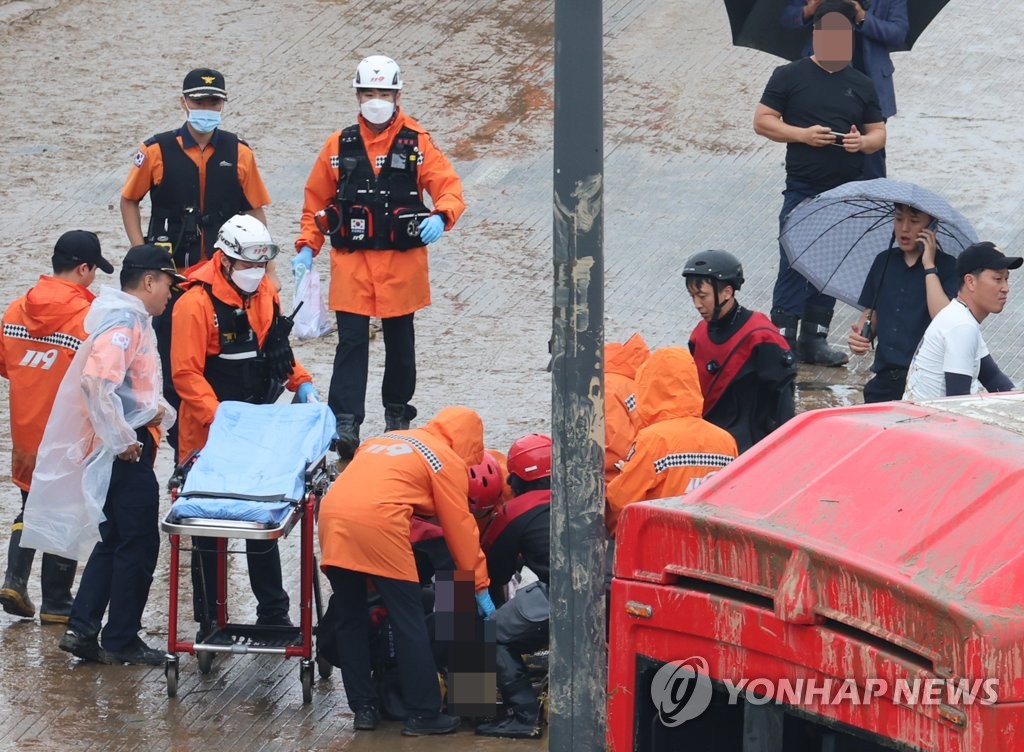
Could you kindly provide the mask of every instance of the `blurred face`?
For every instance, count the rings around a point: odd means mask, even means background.
[[[820,19],[820,28],[813,29],[812,46],[815,60],[825,69],[832,72],[836,72],[843,69],[851,62],[853,54],[853,35],[851,22],[839,12],[831,12]]]
[[[981,318],[989,314],[1001,312],[1006,304],[1009,288],[1009,270],[997,270],[985,269],[976,274],[965,275],[964,289],[976,314],[981,313]]]
[[[894,217],[894,230],[897,243],[900,249],[905,253],[915,252],[919,233],[933,220],[931,216],[912,207],[902,205],[898,205],[895,210]]]
[[[687,283],[687,288],[695,308],[704,321],[711,322],[715,317],[716,298],[714,286],[705,278],[695,278]],[[719,316],[729,312],[734,304],[734,291],[732,285],[723,285],[718,293],[717,302],[720,306]]]

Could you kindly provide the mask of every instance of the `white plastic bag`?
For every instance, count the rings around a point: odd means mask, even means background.
[[[310,270],[301,275],[296,284],[292,310],[295,311],[301,302],[302,306],[295,315],[292,333],[299,339],[315,339],[332,330],[333,325],[332,320],[321,296],[320,277],[318,270]]]

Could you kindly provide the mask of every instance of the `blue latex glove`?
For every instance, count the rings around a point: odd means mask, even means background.
[[[419,236],[424,245],[432,243],[439,239],[443,233],[445,223],[443,218],[436,214],[424,219],[419,226]]]
[[[292,260],[292,269],[293,273],[297,279],[306,272],[311,270],[313,261],[313,248],[304,245]]]
[[[479,615],[486,619],[490,617],[495,612],[495,607],[487,589],[475,592],[475,598]]]
[[[314,386],[311,382],[304,382],[298,386],[296,393],[300,403],[316,403],[320,401],[316,390]]]

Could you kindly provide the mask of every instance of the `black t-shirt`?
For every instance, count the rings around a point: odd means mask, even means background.
[[[880,123],[884,121],[873,82],[865,75],[849,65],[839,72],[829,74],[809,57],[775,68],[762,96],[760,103],[780,113],[785,124],[801,128],[813,125],[825,125],[835,132],[847,133],[853,123],[863,135],[867,123]],[[822,192],[862,176],[864,155],[860,152],[851,154],[838,146],[813,147],[800,143],[789,143],[787,147],[786,165],[787,179],[809,184]]]
[[[919,343],[932,319],[928,310],[925,273],[921,258],[908,268],[902,250],[896,247],[877,254],[868,273],[857,303],[863,308],[874,308],[877,314],[877,337],[874,360],[871,369],[875,373],[892,368],[908,368]],[[941,285],[948,298],[952,299],[958,293],[959,281],[956,271],[956,259],[941,250],[936,256],[936,266]]]

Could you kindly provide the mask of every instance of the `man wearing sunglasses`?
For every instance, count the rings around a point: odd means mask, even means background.
[[[180,398],[178,461],[182,462],[194,451],[203,448],[217,407],[224,399],[262,405],[276,401],[285,387],[296,393],[298,402],[319,401],[310,375],[294,358],[287,340],[292,322],[281,315],[279,295],[266,276],[267,265],[279,252],[264,224],[248,214],[238,214],[228,220],[219,231],[212,259],[191,271],[187,290],[174,307],[170,354],[172,379]],[[280,559],[276,540],[246,540],[250,581],[257,599],[257,624],[289,626],[289,598],[282,586]],[[211,539],[195,539],[197,549],[203,551],[201,571],[193,560],[194,593],[206,593],[195,597],[196,617],[202,626],[198,640],[210,639],[216,602],[216,559]]]

